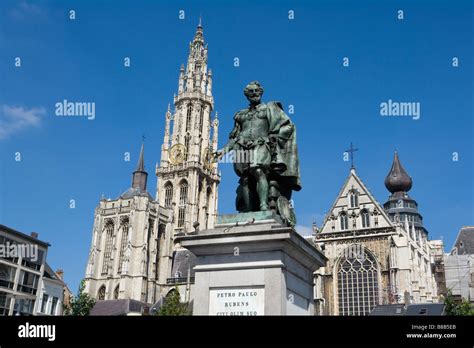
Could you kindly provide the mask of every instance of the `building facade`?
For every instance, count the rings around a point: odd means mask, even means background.
[[[187,262],[194,259],[192,254],[188,259],[189,253],[173,243],[175,233],[185,233],[213,226],[217,215],[217,187],[221,178],[217,171],[217,164],[210,161],[210,156],[217,148],[218,121],[217,114],[211,120],[214,104],[212,93],[212,72],[207,68],[208,50],[203,37],[203,29],[200,23],[190,47],[186,70],[182,64],[179,72],[178,93],[174,98],[173,109],[169,106],[165,116],[165,125],[160,164],[156,166],[157,184],[155,200],[146,189],[148,175],[144,167],[144,150],[142,146],[137,167],[133,174],[131,187],[115,200],[101,200],[95,211],[93,234],[86,273],[86,292],[98,300],[132,300],[147,304],[155,304],[172,289],[179,288],[183,299],[189,300],[192,278],[189,274]]]
[[[133,174],[131,187],[114,200],[108,199],[102,199],[95,210],[93,233],[85,280],[85,291],[98,300],[131,299],[149,303],[153,303],[160,294],[160,285],[166,284],[166,277],[171,271],[172,246],[170,242],[171,226],[170,210],[160,207],[146,189],[148,175],[144,167],[144,150],[142,146],[137,167]]]
[[[63,281],[55,276],[46,260],[49,244],[38,239],[38,234],[34,232],[29,235],[0,224],[0,315],[19,315],[23,316],[38,315],[62,315],[63,291],[65,285]]]
[[[322,225],[315,235],[315,242],[323,251],[328,260],[326,267],[316,273],[316,283],[320,285],[315,292],[321,307],[319,313],[333,315],[368,315],[376,305],[409,302],[417,303],[437,301],[436,286],[431,267],[431,251],[421,217],[417,210],[417,203],[407,195],[413,182],[401,165],[396,153],[392,167],[385,181],[385,185],[391,193],[389,199],[382,207],[373,196],[356,173],[355,168],[351,168],[350,173]]]
[[[446,287],[451,291],[456,301],[460,302],[464,299],[466,299],[472,303],[474,303],[474,226],[461,227],[451,252],[445,256]]]
[[[46,262],[44,269],[43,277],[39,291],[39,298],[40,302],[36,309],[36,315],[46,315],[57,316],[63,314],[63,305],[67,288],[61,278],[52,269]]]

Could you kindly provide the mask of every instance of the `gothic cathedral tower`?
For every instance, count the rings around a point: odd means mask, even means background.
[[[217,112],[211,121],[211,114],[214,108],[214,102],[212,94],[212,71],[207,69],[208,49],[204,41],[202,25],[199,23],[193,40],[190,44],[190,48],[186,70],[182,64],[179,75],[178,94],[174,96],[174,109],[170,110],[169,105],[165,117],[165,131],[160,164],[156,169],[157,181],[157,194],[156,198],[160,205],[172,210],[174,232],[189,232],[197,228],[204,229],[213,227],[217,213],[217,187],[220,181],[220,175],[217,171],[217,164],[210,162],[210,154],[217,150],[218,125]]]

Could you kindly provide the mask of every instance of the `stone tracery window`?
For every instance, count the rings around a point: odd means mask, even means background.
[[[201,107],[200,114],[200,119],[199,124],[200,130],[200,134],[202,134],[203,130],[204,113],[204,107],[205,106]]]
[[[190,131],[191,129],[192,112],[193,108],[192,109],[192,104],[188,104],[187,112],[186,123],[186,127],[185,125],[186,132]]]
[[[353,189],[349,191],[349,199],[350,207],[353,208],[357,207],[359,206],[358,195],[358,191]]]
[[[114,224],[112,220],[109,220],[106,224],[106,239],[105,243],[104,256],[102,268],[102,274],[107,274],[111,265],[111,261],[113,245],[113,240]]]
[[[341,230],[347,230],[348,228],[348,217],[346,213],[344,212],[342,212],[339,217],[340,222],[340,226]]]
[[[184,226],[185,218],[185,213],[188,195],[188,185],[186,181],[182,181],[180,185],[179,207],[178,212],[178,228],[180,228]]]
[[[99,289],[97,297],[98,300],[105,300],[105,296],[106,290],[105,285],[102,285]]]
[[[368,315],[375,306],[379,304],[379,274],[376,260],[365,248],[359,247],[355,253],[351,251],[347,252],[347,248],[337,267],[337,294],[335,294],[338,300],[339,315]]]
[[[370,227],[370,215],[367,209],[363,209],[361,212],[362,223],[362,227],[365,228]]]
[[[173,196],[173,185],[169,182],[165,185],[164,190],[165,188],[165,196],[164,205],[166,208],[170,208],[172,204]]]
[[[128,217],[124,217],[122,221],[122,238],[121,243],[119,260],[118,273],[122,273],[122,267],[123,265],[125,252],[127,247],[129,231],[129,221]]]

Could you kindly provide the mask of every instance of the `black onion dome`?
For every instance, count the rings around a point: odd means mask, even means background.
[[[399,158],[397,152],[395,152],[394,157],[393,163],[390,171],[385,179],[385,185],[388,190],[392,193],[399,192],[407,192],[411,189],[412,185],[412,180],[400,163]]]

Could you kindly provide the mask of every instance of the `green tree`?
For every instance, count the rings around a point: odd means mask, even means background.
[[[446,297],[444,301],[445,305],[445,310],[447,315],[458,316],[463,316],[474,315],[474,308],[472,304],[466,299],[462,299],[462,302],[459,304],[456,303],[453,295],[451,289],[449,289]]]
[[[164,303],[156,314],[160,316],[177,316],[190,315],[191,313],[189,308],[188,303],[182,303],[180,299],[180,294],[177,288],[168,293],[164,300]]]
[[[80,284],[79,288],[78,295],[72,298],[69,305],[64,304],[64,315],[75,316],[87,316],[97,301],[88,294],[84,292],[85,286],[85,280],[83,279]]]

